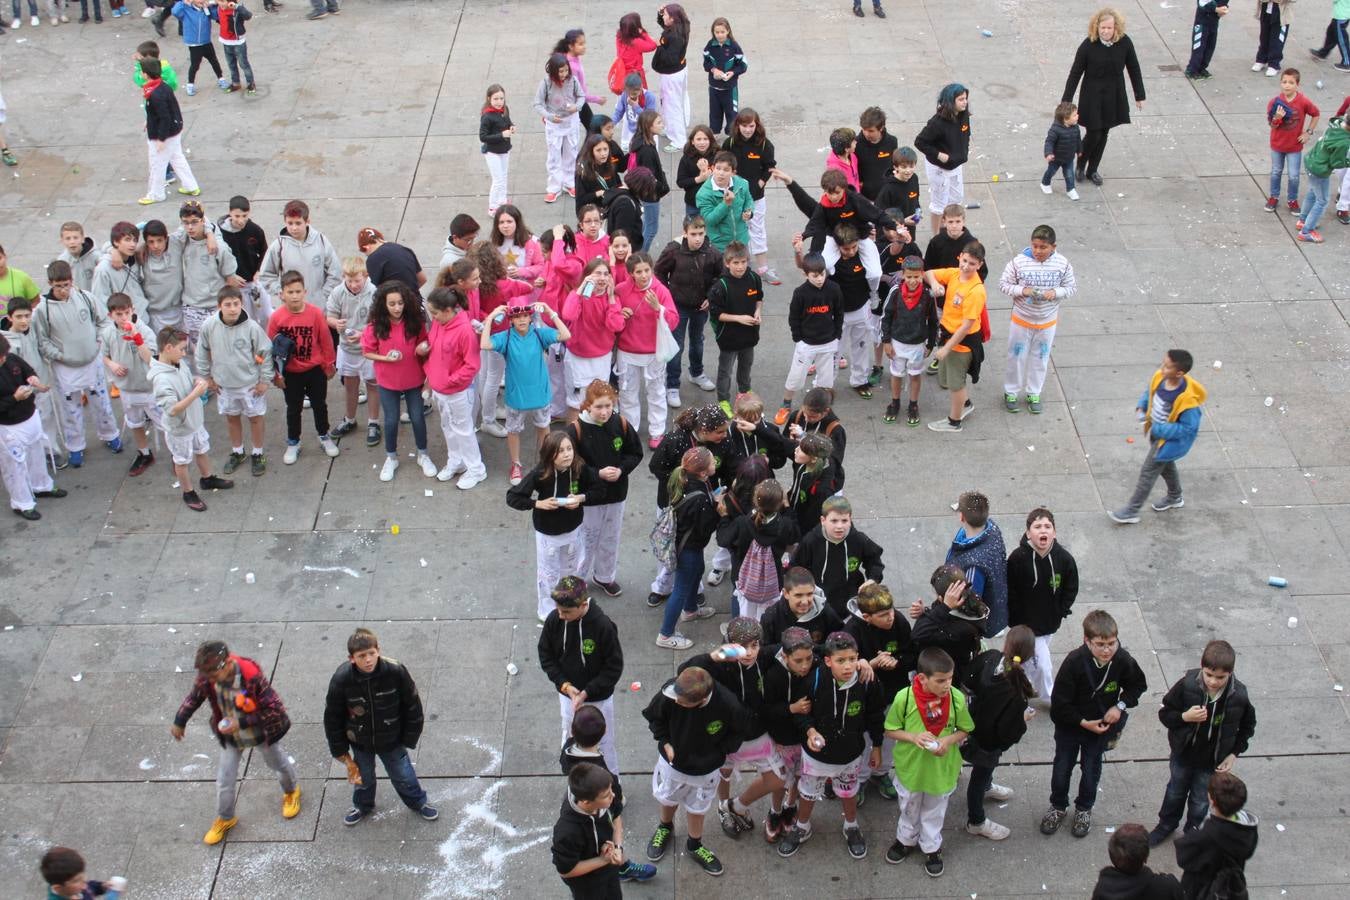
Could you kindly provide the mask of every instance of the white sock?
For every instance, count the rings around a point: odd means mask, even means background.
[[[749,807],[743,804],[736,797],[731,799],[730,807],[732,811],[740,815],[746,815],[749,811]]]
[[[259,447],[253,447],[251,451],[251,455],[256,456],[263,456],[263,449]]]
[[[241,445],[232,448],[233,453],[242,455],[244,447]]]
[[[844,828],[847,829],[852,828],[856,828],[857,824],[856,819],[852,820],[845,818],[844,823]]]

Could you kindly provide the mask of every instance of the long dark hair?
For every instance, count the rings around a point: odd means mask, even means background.
[[[481,280],[479,288],[480,301],[486,302],[496,299],[498,292],[498,282],[506,277],[505,266],[500,254],[490,242],[479,241],[470,249],[470,256],[477,264]]]
[[[579,177],[603,180],[608,185],[609,180],[615,177],[614,167],[608,163],[608,155],[609,151],[608,142],[602,135],[595,133],[587,137],[577,158],[577,173]],[[594,158],[593,149],[598,146],[605,146],[607,157],[603,167],[607,172],[597,168]]]
[[[684,156],[695,160],[701,157],[707,160],[710,166],[719,149],[717,137],[713,132],[710,127],[704,124],[697,124],[690,129],[683,151]],[[707,152],[699,153],[693,142],[694,135],[702,133],[709,139],[709,146]]]
[[[559,74],[565,67],[568,71],[571,78],[570,65],[565,54],[559,53],[554,53],[548,58],[545,68],[547,78],[555,84],[560,85],[565,83]]]
[[[541,476],[545,478],[552,477],[555,473],[554,461],[564,440],[573,446],[573,460],[568,472],[572,480],[577,480],[585,463],[577,449],[576,444],[564,430],[550,432],[540,444],[538,466]]]
[[[513,240],[513,244],[518,247],[522,247],[531,239],[532,234],[526,225],[521,212],[518,207],[512,204],[501,204],[493,215],[493,223],[490,234],[490,241],[496,247],[500,247],[505,240],[499,229],[498,224],[503,215],[509,215],[516,222],[516,231]]]
[[[557,54],[570,55],[572,47],[575,43],[577,39],[585,36],[584,30],[579,28],[574,28],[567,31],[554,47],[552,53]]]
[[[765,129],[758,113],[753,108],[745,107],[740,110],[735,118],[731,134],[727,143],[729,147],[748,143],[763,147],[767,138]],[[752,120],[755,126],[755,130],[751,138],[747,140],[741,137],[740,126]]]
[[[1003,676],[1012,687],[1018,698],[1017,702],[1025,704],[1028,699],[1038,695],[1026,675],[1023,667],[1026,661],[1032,659],[1035,651],[1035,634],[1029,626],[1019,625],[1010,629],[1006,635],[1003,650]]]
[[[405,336],[409,340],[416,340],[425,329],[424,311],[420,295],[400,280],[388,280],[379,285],[376,289],[369,313],[369,324],[373,327],[376,337],[382,340],[390,337],[393,321],[387,309],[386,300],[390,294],[397,294],[402,298],[404,306],[401,319]]]
[[[668,24],[663,25],[663,30],[668,30],[677,36],[682,41],[688,41],[691,26],[689,17],[680,4],[668,3],[663,7]]]
[[[630,152],[636,152],[639,147],[643,145],[656,146],[655,134],[652,130],[654,122],[662,115],[655,109],[645,109],[638,117],[634,136],[630,142]]]
[[[618,27],[618,38],[625,43],[631,43],[645,32],[639,12],[630,12],[620,19]]]

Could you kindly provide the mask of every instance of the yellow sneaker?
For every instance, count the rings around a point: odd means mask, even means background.
[[[301,790],[298,785],[294,790],[283,795],[282,814],[284,818],[290,819],[296,817],[299,813],[301,809]]]
[[[232,817],[228,819],[217,817],[203,839],[204,843],[208,845],[214,845],[220,843],[224,838],[226,833],[236,825],[238,821],[238,817]]]

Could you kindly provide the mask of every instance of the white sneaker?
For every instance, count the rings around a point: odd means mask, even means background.
[[[1053,193],[1052,186],[1048,184],[1040,184],[1040,188],[1043,193],[1048,195]]]
[[[991,783],[986,793],[986,797],[998,802],[1003,802],[1012,798],[1015,792],[1012,788],[995,783]]]
[[[1267,67],[1265,74],[1266,77],[1274,77],[1280,74],[1280,70],[1276,68],[1272,67]]]
[[[306,396],[302,401],[302,407],[305,409],[311,409],[311,402],[310,398]]]
[[[680,619],[685,622],[708,618],[716,615],[716,611],[710,606],[702,606],[691,612],[687,611],[682,613]]]
[[[505,438],[507,435],[506,429],[494,420],[482,423],[479,430],[484,433],[499,438]]]
[[[986,837],[997,842],[1006,839],[1010,834],[1010,829],[987,818],[978,826],[966,825],[966,832],[972,835]]]
[[[395,473],[399,466],[399,461],[393,457],[386,457],[385,462],[379,474],[379,479],[383,482],[389,482],[393,480]]]
[[[706,577],[706,584],[710,586],[718,586],[724,579],[726,572],[717,568],[713,568]]]
[[[680,408],[682,404],[680,393],[678,389],[667,389],[667,404],[669,408]]]
[[[1251,71],[1256,72],[1260,72],[1265,66],[1265,64],[1261,62],[1254,62],[1251,67]]]
[[[423,453],[417,455],[417,462],[425,476],[429,478],[438,476],[438,472],[436,467],[428,455]]]
[[[486,469],[478,473],[467,473],[461,477],[456,486],[461,490],[469,490],[486,480],[487,476]]]
[[[658,635],[655,642],[657,646],[668,649],[675,650],[686,650],[693,646],[693,641],[676,632],[668,637]]]
[[[283,463],[286,465],[292,465],[296,463],[301,452],[301,448],[299,444],[288,444],[283,456]]]
[[[1075,188],[1068,191],[1066,195],[1071,201],[1078,201],[1080,198],[1080,196]]]
[[[436,474],[436,478],[442,482],[447,482],[451,480],[457,475],[465,471],[465,467],[461,466],[452,469],[449,464],[439,470]]]
[[[365,390],[361,389],[358,395],[358,405],[363,404],[367,402],[368,396]]]
[[[692,376],[690,381],[702,390],[707,391],[714,391],[716,388],[715,382],[704,373],[697,376]]]
[[[405,411],[400,414],[400,422],[404,424],[410,424],[411,422],[410,414]]]
[[[152,17],[155,13],[155,8],[147,7],[142,14],[142,18],[148,18]]]
[[[32,15],[30,19],[30,27],[37,27],[40,23],[40,18],[36,15]]]
[[[326,454],[330,458],[335,458],[341,453],[337,445],[328,435],[318,437],[318,441]]]

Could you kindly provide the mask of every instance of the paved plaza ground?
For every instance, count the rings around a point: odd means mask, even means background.
[[[1343,898],[1350,889],[1346,849],[1350,723],[1341,684],[1350,679],[1350,463],[1346,457],[1350,400],[1350,229],[1327,220],[1325,246],[1297,245],[1290,216],[1262,212],[1268,159],[1263,109],[1275,81],[1248,71],[1257,33],[1250,2],[1224,20],[1211,82],[1191,83],[1178,72],[1189,49],[1191,7],[1179,2],[1121,3],[1143,66],[1149,101],[1133,125],[1113,131],[1099,188],[1084,184],[1079,204],[1037,190],[1043,137],[1092,6],[1086,2],[889,0],[887,21],[854,19],[846,1],[692,2],[696,46],[714,15],[728,15],[750,59],[741,102],[761,111],[785,170],[813,185],[823,165],[827,132],[878,103],[903,144],[912,140],[947,80],[968,84],[974,118],[970,229],[987,244],[996,274],[1040,222],[1052,223],[1078,275],[1079,293],[1062,311],[1043,416],[1005,414],[998,393],[1008,302],[993,290],[994,364],[972,394],[978,411],[958,436],[882,423],[883,399],[841,395],[836,409],[849,430],[848,489],[859,525],[886,548],[887,583],[904,602],[921,595],[957,524],[949,506],[963,489],[982,489],[1011,544],[1031,506],[1049,504],[1083,577],[1077,612],[1108,609],[1151,688],[1107,765],[1091,835],[1042,837],[1036,827],[1047,800],[1052,741],[1042,714],[997,776],[1018,794],[990,815],[1014,831],[1001,845],[964,834],[964,779],[948,813],[944,878],[884,863],[896,809],[873,795],[860,814],[872,851],[863,862],[848,859],[831,803],[817,810],[815,840],[784,862],[758,837],[707,832],[728,873],[714,883],[678,851],[632,897],[1085,897],[1106,857],[1106,829],[1131,820],[1152,826],[1168,768],[1156,701],[1214,636],[1231,640],[1260,719],[1250,754],[1237,763],[1261,822],[1261,847],[1248,869],[1254,897]],[[83,469],[58,473],[69,499],[43,502],[41,523],[4,520],[0,552],[0,895],[38,897],[37,859],[52,842],[81,848],[93,877],[126,874],[134,897],[536,898],[564,895],[547,853],[559,796],[556,702],[536,663],[532,540],[526,518],[506,508],[504,443],[482,438],[491,480],[466,494],[403,467],[392,485],[376,480],[381,453],[349,439],[331,462],[311,440],[296,466],[281,466],[281,397],[274,391],[268,424],[271,471],[208,499],[206,515],[184,509],[164,459],[138,480],[124,477],[129,458],[93,448]],[[588,28],[592,86],[602,86],[623,2],[349,2],[342,16],[308,24],[303,0],[290,0],[280,16],[256,12],[248,37],[260,94],[223,96],[205,76],[196,98],[182,96],[187,141],[210,216],[241,192],[271,235],[287,198],[306,198],[316,224],[348,255],[359,227],[372,224],[434,265],[454,213],[484,215],[487,181],[475,134],[484,86],[503,82],[519,128],[510,192],[537,231],[570,214],[570,203],[545,206],[542,127],[527,110],[547,51],[566,26]],[[12,264],[37,275],[58,248],[57,224],[80,219],[100,242],[115,220],[176,215],[173,202],[143,212],[145,151],[128,56],[151,29],[139,17],[12,32],[0,41],[10,141],[22,164],[0,174],[0,238]],[[354,829],[341,825],[350,790],[327,754],[320,721],[326,684],[353,626],[367,623],[418,678],[429,722],[414,761],[442,817],[417,821],[381,782],[379,814]],[[217,848],[200,843],[213,812],[215,751],[202,713],[175,744],[167,727],[190,683],[194,646],[221,637],[269,672],[295,723],[285,743],[303,775],[303,813],[283,821],[275,781],[256,757],[241,788],[240,825]],[[644,465],[630,495],[620,571],[624,597],[601,602],[624,635],[628,681],[642,684],[616,701],[630,850],[639,854],[656,820],[648,785],[655,752],[639,711],[682,657],[653,646],[658,617],[646,607],[654,485]],[[1104,512],[1124,500],[1143,457],[1132,406],[1167,347],[1189,347],[1210,397],[1200,438],[1182,466],[1187,506],[1120,528]],[[1310,59],[1304,46],[1321,39],[1328,3],[1300,3],[1286,59],[1304,69],[1304,87],[1327,114],[1350,92],[1350,78]],[[755,385],[772,402],[786,372],[788,284],[769,293]],[[771,258],[785,274],[799,216],[781,187],[769,191]],[[929,378],[920,404],[935,419],[946,401]],[[702,75],[690,73],[695,121],[707,113]],[[698,651],[715,643],[717,618],[691,629]],[[187,53],[172,36],[161,44],[183,78]],[[228,449],[213,409],[208,416],[218,462]],[[1071,621],[1054,642],[1058,656],[1078,641]],[[1155,851],[1154,866],[1175,871],[1170,844]],[[677,227],[674,200],[666,202],[663,240]],[[708,592],[725,613],[727,587]],[[445,449],[433,418],[432,455]],[[707,397],[685,384],[685,403]]]

